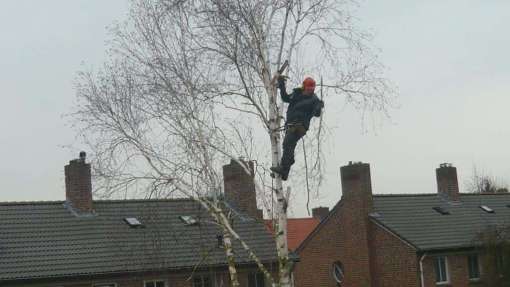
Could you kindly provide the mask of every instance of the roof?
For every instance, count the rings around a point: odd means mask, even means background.
[[[303,241],[315,228],[321,221],[317,218],[310,217],[312,218],[289,218],[287,224],[288,246],[289,250],[295,250]],[[272,224],[271,220],[266,220],[266,224],[271,231],[272,229]]]
[[[478,234],[492,226],[508,226],[510,222],[510,208],[506,205],[510,205],[510,194],[460,194],[460,202],[456,203],[448,202],[436,194],[406,195],[374,195],[373,199],[375,215],[373,213],[371,218],[391,231],[402,239],[421,251],[462,248],[475,246]],[[451,214],[443,215],[433,209],[433,207],[440,207]],[[495,213],[487,213],[479,207],[485,205],[493,209]]]
[[[95,216],[74,216],[64,205],[64,201],[48,202],[0,203],[0,281],[111,273],[132,272],[160,269],[179,269],[207,265],[222,265],[227,264],[224,249],[218,246],[217,236],[221,231],[199,204],[189,199],[180,200],[136,200],[94,201]],[[235,229],[262,261],[268,262],[277,259],[272,237],[266,230],[263,225],[248,217],[238,217],[234,222]],[[247,254],[236,241],[234,247],[237,264],[252,263]],[[190,215],[200,219],[200,225],[186,225],[178,216]],[[128,217],[135,217],[143,224],[143,228],[132,228],[123,220]]]

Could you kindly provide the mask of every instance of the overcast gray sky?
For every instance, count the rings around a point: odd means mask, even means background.
[[[376,34],[375,43],[381,50],[381,59],[388,68],[388,77],[399,86],[399,109],[393,111],[391,121],[368,133],[362,132],[359,116],[347,108],[327,107],[327,112],[338,112],[340,120],[336,123],[329,123],[335,135],[330,144],[325,187],[320,198],[312,200],[312,206],[323,205],[331,207],[340,197],[339,166],[351,160],[371,163],[373,191],[377,193],[425,193],[436,192],[434,168],[443,162],[452,162],[458,169],[461,191],[475,166],[510,182],[510,155],[508,151],[510,140],[510,92],[510,38],[507,31],[510,26],[510,1],[500,0],[432,0],[426,1],[388,0],[363,2],[357,14],[363,26],[371,29]],[[105,58],[105,42],[108,38],[106,27],[116,20],[124,19],[128,8],[126,0],[75,0],[17,1],[0,0],[0,161],[0,201],[51,200],[64,200],[63,166],[83,148],[63,115],[71,111],[75,98],[73,83],[76,72],[84,67],[99,66]],[[304,215],[304,196],[299,196],[292,210],[297,217]]]

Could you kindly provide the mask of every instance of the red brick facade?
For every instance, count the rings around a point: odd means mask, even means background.
[[[187,272],[177,272],[173,271],[156,273],[151,272],[140,274],[126,274],[109,276],[95,275],[92,277],[57,279],[45,280],[43,279],[32,282],[18,282],[6,285],[5,286],[17,287],[19,286],[30,287],[92,287],[97,284],[108,284],[106,283],[116,284],[116,287],[144,287],[144,282],[155,280],[162,280],[166,282],[166,287],[193,287],[193,282],[191,278],[192,272],[191,270]],[[225,270],[216,270],[212,269],[207,271],[195,271],[194,275],[199,276],[207,276],[216,282],[216,286],[230,286],[229,273]],[[248,276],[253,276],[254,272],[258,272],[257,267],[251,268],[238,268],[239,281],[241,286],[248,286]]]
[[[332,211],[330,215],[302,245],[297,251],[300,257],[300,261],[296,266],[294,274],[296,287],[313,286],[337,286],[332,276],[332,264],[337,261],[341,262],[344,267],[345,276],[343,286],[353,286],[366,287],[371,286],[371,279],[368,228],[369,228],[368,213],[371,207],[371,194],[370,171],[368,164],[354,164],[342,168],[342,187],[344,191],[342,199]]]
[[[391,233],[386,229],[371,221],[370,228],[370,248],[371,256],[372,286],[389,287],[399,286],[414,287],[420,286],[418,277],[419,265],[415,249],[404,242],[395,235]]]
[[[329,215],[305,240],[297,250],[300,260],[294,268],[295,287],[304,287],[322,286],[329,287],[422,287],[421,279],[420,262],[422,255],[413,246],[371,218],[378,215],[372,213],[372,196],[369,164],[355,163],[341,168],[342,184],[342,198]],[[481,282],[469,281],[468,268],[468,251],[442,254],[426,254],[423,260],[424,287],[443,286],[453,287],[484,286]],[[455,167],[445,166],[446,172],[442,170],[437,171],[439,192],[443,192],[453,200],[457,200],[458,187]],[[449,284],[436,284],[434,261],[437,255],[446,255],[448,268]],[[333,265],[336,262],[342,262],[344,278],[340,286],[333,278]]]

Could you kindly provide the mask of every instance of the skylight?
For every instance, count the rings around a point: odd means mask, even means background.
[[[450,215],[450,212],[446,210],[441,207],[433,207],[434,210],[442,215]]]
[[[494,213],[494,210],[489,207],[485,205],[480,205],[479,207],[483,210],[488,213]]]
[[[189,216],[183,215],[178,217],[187,225],[193,225],[198,223],[198,222],[193,216]]]
[[[124,221],[131,227],[137,227],[142,226],[142,224],[137,218],[133,217],[126,217],[128,218],[124,218]]]

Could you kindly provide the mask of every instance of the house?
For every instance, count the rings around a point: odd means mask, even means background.
[[[484,254],[479,251],[480,242],[477,238],[489,227],[510,226],[510,194],[464,194],[459,192],[456,168],[449,164],[443,164],[436,169],[437,193],[425,194],[373,194],[372,189],[369,163],[351,163],[341,168],[342,197],[325,219],[321,221],[296,249],[300,259],[294,268],[295,287],[325,286],[360,287],[418,287],[447,286],[452,287],[485,286],[480,263]]]
[[[73,160],[65,167],[66,200],[42,202],[0,202],[0,286],[107,287],[139,286],[144,287],[185,287],[229,286],[229,278],[221,231],[208,214],[196,201],[186,199],[136,200],[92,200],[90,163],[86,163],[85,153],[81,153],[79,159]],[[233,162],[224,167],[225,195],[239,211],[233,220],[234,227],[269,269],[275,271],[276,253],[273,239],[259,218],[261,214],[256,207],[255,190],[253,184],[253,175],[247,175],[237,163]],[[264,278],[246,252],[235,242],[234,247],[241,286],[260,287],[265,285]],[[246,209],[247,203],[251,209]]]

